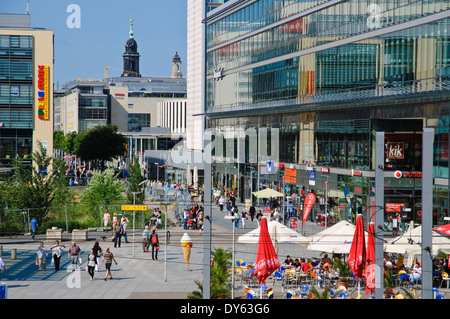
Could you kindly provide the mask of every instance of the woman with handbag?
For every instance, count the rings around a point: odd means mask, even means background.
[[[95,266],[95,271],[98,272],[98,265],[100,264],[101,258],[103,255],[103,253],[101,247],[99,246],[99,242],[95,242],[95,243],[92,249],[94,253],[96,263]]]
[[[60,245],[58,240],[55,241],[55,246],[54,246],[50,249],[52,252],[52,258],[55,269],[55,271],[59,271],[61,255],[62,255],[63,250],[65,247],[64,245]]]
[[[36,263],[39,267],[39,271],[44,270],[46,270],[46,254],[47,252],[45,248],[43,243],[41,242],[39,247],[37,250]]]
[[[96,257],[93,250],[92,248],[88,257],[87,266],[87,270],[90,276],[90,277],[91,282],[94,278],[95,268],[96,264],[97,266]]]

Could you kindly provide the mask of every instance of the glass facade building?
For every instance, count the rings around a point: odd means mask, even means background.
[[[29,158],[40,143],[49,150],[53,148],[53,136],[52,132],[53,122],[53,68],[53,31],[40,28],[31,28],[30,23],[30,14],[6,14],[0,13],[0,19],[2,23],[0,29],[0,165],[7,169],[12,164],[12,160]]]
[[[448,32],[450,20],[450,3],[446,1],[389,0],[378,2],[351,0],[302,1],[294,0],[261,0],[257,1],[231,1],[208,14],[206,21],[206,59],[205,110],[208,128],[214,129],[224,140],[222,149],[230,153],[230,145],[234,145],[232,155],[215,152],[214,187],[235,189],[243,202],[254,189],[266,186],[276,188],[289,196],[298,195],[304,190],[313,190],[321,198],[328,192],[333,213],[340,218],[347,218],[350,210],[343,192],[346,187],[352,195],[353,212],[368,212],[374,197],[375,131],[385,131],[386,157],[385,198],[387,215],[393,212],[392,207],[401,207],[404,222],[420,222],[421,202],[422,132],[425,127],[435,128],[434,157],[434,184],[435,223],[442,223],[443,217],[448,216],[448,202],[449,160],[448,156],[450,101],[450,42]],[[251,147],[254,130],[256,133],[256,150]],[[394,178],[394,171],[403,171],[403,178]],[[268,162],[274,162],[276,169],[268,171]],[[262,150],[271,150],[253,159]]]
[[[33,36],[0,35],[0,125],[1,129],[0,144],[0,158],[15,158],[18,154],[20,157],[31,154],[32,146],[33,112]]]

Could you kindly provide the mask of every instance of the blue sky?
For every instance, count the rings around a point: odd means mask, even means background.
[[[110,76],[120,76],[122,72],[122,55],[125,49],[125,43],[129,37],[129,19],[133,17],[134,37],[138,44],[138,51],[140,55],[140,73],[144,76],[170,76],[172,59],[177,49],[182,61],[182,73],[186,76],[187,36],[187,0],[33,0],[29,0],[30,6],[31,26],[44,28],[53,30],[55,37],[55,48],[54,81],[60,85],[77,78],[88,79],[103,79],[106,65]],[[27,0],[0,0],[0,13],[26,13]],[[80,9],[80,28],[68,28],[67,19],[74,11],[66,12],[69,4],[77,4]]]

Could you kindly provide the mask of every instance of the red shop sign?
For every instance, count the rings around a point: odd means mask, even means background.
[[[388,142],[387,145],[386,158],[389,159],[404,159],[404,143],[402,142]]]

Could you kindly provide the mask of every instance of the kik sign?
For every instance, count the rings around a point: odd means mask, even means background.
[[[402,142],[389,142],[387,143],[386,158],[389,159],[404,159],[404,143]]]
[[[38,93],[37,91],[38,97],[38,118],[42,120],[50,120],[49,111],[50,100],[49,93],[50,95],[49,80],[49,65],[38,65],[37,79]]]

